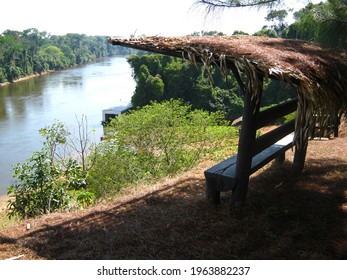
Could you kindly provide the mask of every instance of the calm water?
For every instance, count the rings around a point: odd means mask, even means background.
[[[132,78],[130,67],[125,57],[113,57],[97,63],[58,72],[20,82],[7,86],[0,87],[0,195],[6,193],[6,187],[14,182],[12,178],[12,164],[23,162],[35,151],[41,149],[41,138],[38,132],[39,129],[51,124],[56,120],[62,121],[68,126],[70,131],[74,131],[76,126],[76,116],[80,118],[84,113],[87,117],[90,130],[96,129],[95,138],[97,142],[102,134],[102,110],[110,107],[126,105],[129,103],[135,87],[135,83]]]

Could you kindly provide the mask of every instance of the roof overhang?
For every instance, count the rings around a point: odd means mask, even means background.
[[[336,50],[325,48],[320,45],[300,40],[291,40],[254,36],[195,36],[173,37],[155,37],[124,39],[111,39],[107,41],[112,44],[188,59],[194,64],[200,62],[207,66],[215,65],[224,73],[230,68],[237,75],[243,73],[249,78],[253,77],[278,79],[297,87],[299,101],[304,102],[310,114],[319,111],[335,113],[347,113],[347,57],[346,53]]]

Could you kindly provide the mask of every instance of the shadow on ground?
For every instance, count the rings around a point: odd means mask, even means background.
[[[242,210],[234,211],[228,204],[230,193],[223,194],[221,204],[217,206],[209,206],[205,200],[204,193],[205,182],[200,178],[188,178],[155,192],[107,209],[89,213],[77,218],[66,219],[60,223],[41,225],[40,229],[28,233],[17,239],[0,235],[0,247],[12,244],[25,247],[44,259],[343,259],[347,257],[346,214],[343,210],[343,205],[346,201],[347,181],[347,163],[333,159],[324,161],[324,165],[316,160],[307,160],[307,167],[302,175],[295,177],[289,171],[289,163],[279,166],[273,165],[252,177],[246,206]]]

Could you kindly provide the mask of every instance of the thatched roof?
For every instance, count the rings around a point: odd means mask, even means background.
[[[110,43],[142,50],[186,58],[193,62],[201,62],[208,66],[215,64],[224,74],[226,69],[232,69],[234,74],[240,78],[243,72],[253,84],[258,85],[257,80],[262,77],[268,77],[282,80],[296,87],[299,99],[299,106],[303,114],[297,125],[301,126],[308,122],[308,116],[314,113],[322,111],[330,114],[347,112],[347,57],[346,53],[324,48],[317,44],[299,40],[287,40],[283,39],[253,36],[222,36],[218,37],[187,36],[183,37],[151,37],[127,39],[109,39]]]

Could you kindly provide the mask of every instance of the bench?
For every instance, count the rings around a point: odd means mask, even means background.
[[[226,191],[233,190],[237,183],[236,169],[237,165],[237,154],[229,158],[206,170],[204,173],[206,180],[207,185],[206,190],[207,199],[214,204],[218,204],[220,201],[220,191]],[[294,133],[290,133],[269,147],[254,156],[253,156],[251,165],[250,174],[255,172],[274,159],[279,157],[283,159],[284,153],[293,146],[293,141]]]

